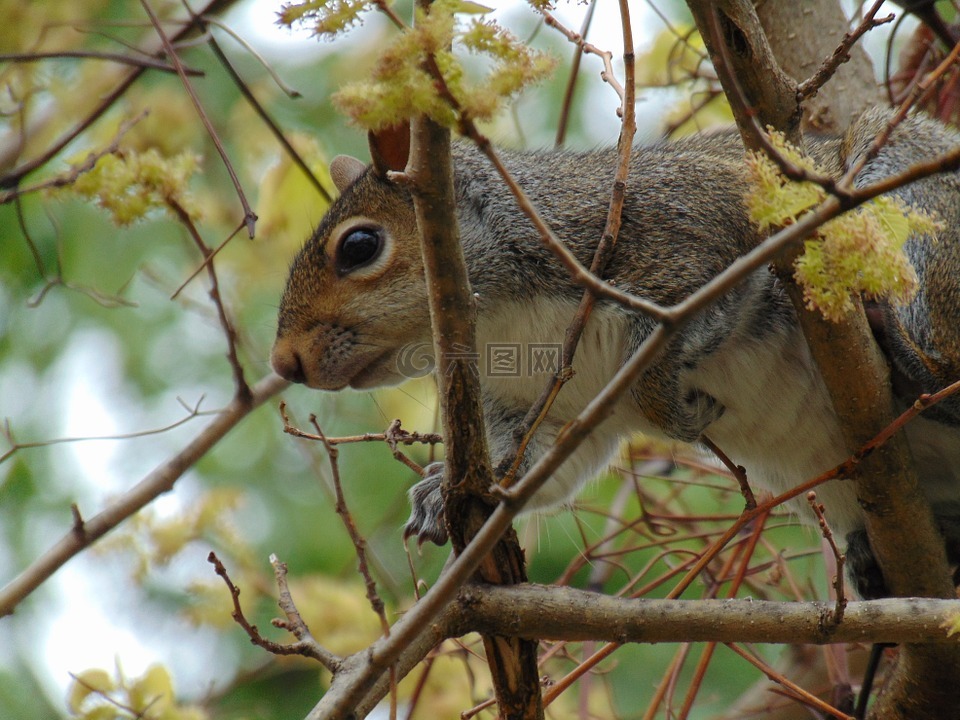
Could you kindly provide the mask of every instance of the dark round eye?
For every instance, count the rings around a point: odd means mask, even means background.
[[[340,242],[336,252],[335,265],[337,272],[342,275],[373,262],[379,256],[383,246],[382,233],[376,229],[366,228],[357,228],[344,235]]]

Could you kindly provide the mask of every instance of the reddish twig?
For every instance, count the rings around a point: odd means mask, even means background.
[[[562,147],[564,143],[569,121],[570,111],[571,110],[582,58],[585,51],[578,45],[573,57],[562,104],[555,141],[555,147]],[[580,31],[579,36],[585,38],[591,25],[597,3],[597,0],[590,0]]]
[[[701,436],[700,442],[713,452],[725,467],[729,470],[740,486],[740,490],[745,502],[746,509],[751,509],[756,508],[757,502],[754,494],[749,484],[745,467],[737,465],[711,440],[705,436]]]
[[[844,576],[845,556],[837,545],[832,532],[826,520],[824,505],[818,502],[816,492],[812,491],[807,494],[806,498],[809,505],[817,518],[821,534],[830,547],[835,559],[837,573],[832,582],[836,595],[836,604],[833,616],[828,621],[837,624],[841,623],[847,603],[844,590]]]
[[[250,639],[251,643],[275,655],[283,656],[298,655],[315,659],[332,672],[339,668],[342,663],[342,659],[320,647],[317,643],[301,641],[291,644],[285,644],[274,642],[263,637],[256,626],[249,622],[245,616],[239,599],[240,595],[240,590],[231,580],[225,567],[213,551],[208,554],[208,562],[214,565],[216,574],[222,578],[229,589],[233,605],[232,617],[243,629]]]
[[[742,649],[736,644],[728,643],[727,647],[761,671],[772,681],[780,685],[793,697],[809,707],[839,720],[854,720],[856,719],[840,711],[797,685],[755,656]]]

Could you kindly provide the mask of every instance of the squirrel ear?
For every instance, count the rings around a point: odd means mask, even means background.
[[[366,165],[361,161],[353,157],[345,155],[339,155],[334,157],[330,164],[330,175],[338,191],[342,194],[346,188],[350,186],[366,169]]]
[[[376,132],[371,131],[368,135],[368,140],[375,173],[385,178],[388,171],[402,171],[406,167],[410,148],[410,127],[408,121],[399,124],[390,126]]]

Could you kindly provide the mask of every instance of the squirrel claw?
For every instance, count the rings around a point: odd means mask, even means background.
[[[411,514],[404,528],[404,540],[415,535],[418,539],[418,546],[422,546],[423,542],[430,541],[441,546],[447,542],[448,536],[444,520],[441,488],[444,466],[443,462],[435,462],[426,467],[424,479],[412,487],[408,494],[411,507]]]

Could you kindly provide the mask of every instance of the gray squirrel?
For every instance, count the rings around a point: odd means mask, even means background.
[[[619,404],[532,499],[526,509],[546,509],[566,503],[610,462],[624,436],[639,432],[694,444],[705,436],[745,469],[751,482],[779,493],[840,463],[847,457],[839,424],[789,302],[771,271],[762,268],[694,319],[672,341]],[[281,303],[272,365],[280,376],[321,390],[366,389],[404,382],[403,351],[432,341],[419,239],[409,190],[388,178],[388,169],[402,169],[404,160],[389,165],[381,138],[372,167],[344,155],[332,160],[331,175],[341,194],[293,262]],[[619,288],[667,306],[686,297],[764,239],[744,209],[748,185],[742,144],[735,133],[717,133],[634,148],[618,244],[604,275]],[[456,200],[464,254],[477,309],[477,349],[490,451],[495,463],[511,447],[512,432],[544,387],[525,365],[523,377],[497,375],[484,350],[491,346],[529,348],[561,343],[582,292],[539,238],[486,158],[471,144],[453,146]],[[921,284],[915,299],[903,306],[876,305],[870,317],[892,368],[895,392],[905,405],[960,378],[960,188],[956,174],[939,174],[896,191],[911,205],[933,212],[946,228],[935,237],[912,237],[905,246]],[[578,153],[565,151],[501,152],[502,159],[556,234],[586,266],[603,231],[615,163],[614,149]],[[521,473],[553,442],[561,427],[589,402],[655,327],[653,320],[609,302],[599,302],[586,328],[574,364],[574,373],[528,447]],[[906,432],[926,494],[941,525],[951,563],[960,563],[960,395],[955,395],[908,424]],[[817,489],[834,531],[848,537],[848,566],[862,597],[885,595],[881,572],[870,552],[853,484],[835,480]],[[960,135],[931,120],[910,116],[858,176],[858,185],[868,184],[959,145]],[[890,115],[870,110],[839,139],[810,139],[810,153],[837,176],[865,152]],[[406,533],[445,543],[441,490],[442,463],[434,463],[410,493],[413,509]]]

